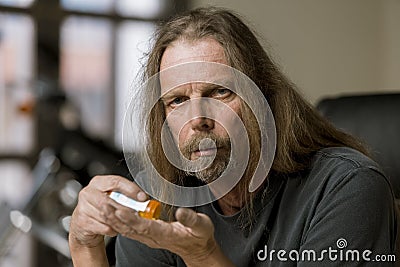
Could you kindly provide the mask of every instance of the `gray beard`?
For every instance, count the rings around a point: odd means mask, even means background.
[[[225,157],[221,158],[218,158],[220,159],[215,158],[213,164],[212,162],[211,166],[203,170],[199,171],[190,172],[186,172],[186,175],[193,176],[194,176],[201,181],[208,184],[219,178],[225,170],[229,163],[229,157]],[[203,164],[199,164],[200,166]]]

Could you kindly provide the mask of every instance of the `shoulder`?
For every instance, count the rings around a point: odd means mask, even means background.
[[[340,166],[338,165],[356,168],[361,167],[368,167],[376,169],[380,171],[377,163],[370,158],[358,151],[354,149],[347,147],[328,147],[330,148],[325,148],[318,151],[314,157],[313,162],[314,165],[318,164],[335,163],[335,166]]]
[[[331,227],[328,232],[338,231],[337,225],[342,225],[354,232],[364,229],[374,229],[378,226],[384,224],[393,226],[395,222],[394,216],[395,214],[394,195],[388,180],[375,162],[358,151],[349,148],[339,147],[334,147],[321,150],[316,153],[308,171],[301,174],[292,179],[288,179],[283,196],[281,205],[286,209],[285,214],[294,220],[301,217],[304,221],[305,231]],[[355,221],[360,223],[357,227],[353,226]],[[385,224],[384,220],[388,220]]]
[[[368,190],[383,190],[391,194],[392,194],[391,186],[389,181],[377,163],[370,158],[358,151],[347,147],[333,147],[323,149],[317,152],[314,157],[307,176],[308,182],[314,184],[323,184],[325,188],[333,190],[334,188],[345,184],[349,187],[354,186],[363,188],[363,184],[368,185]]]
[[[341,147],[333,147],[320,150],[315,156],[307,174],[292,182],[292,193],[295,197],[295,209],[290,209],[295,213],[294,217],[300,217],[304,220],[302,236],[302,245],[309,246],[319,244],[324,247],[334,244],[339,237],[344,237],[355,247],[364,247],[366,243],[370,247],[382,252],[393,252],[396,236],[396,220],[393,189],[392,191],[389,181],[376,163],[372,159],[353,149]]]
[[[315,155],[309,167],[306,171],[296,175],[287,181],[284,193],[284,201],[288,205],[292,205],[296,210],[314,214],[318,210],[324,208],[331,209],[336,207],[331,205],[359,207],[367,207],[379,210],[385,207],[382,206],[393,206],[394,199],[394,195],[389,181],[380,168],[372,159],[353,149],[345,147],[332,147],[320,150]],[[300,207],[305,204],[308,208],[306,212]]]
[[[393,233],[396,224],[395,213],[395,197],[389,181],[378,165],[373,160],[361,153],[351,148],[339,147],[328,148],[323,149],[316,154],[308,176],[305,179],[304,184],[310,195],[309,199],[312,203],[313,211],[312,222],[310,226],[316,225],[330,217],[331,222],[342,224],[352,231],[364,234],[360,229],[368,229],[372,232],[374,232],[386,235],[380,230],[385,229]],[[355,222],[358,223],[357,227],[350,226]],[[392,233],[390,239],[393,245],[393,235]],[[377,230],[377,226],[381,226],[382,229]]]

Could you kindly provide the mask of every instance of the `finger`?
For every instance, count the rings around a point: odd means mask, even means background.
[[[115,236],[119,233],[113,229],[113,227],[107,224],[103,223],[100,222],[94,219],[90,218],[89,220],[90,226],[90,228],[100,235]]]
[[[106,194],[92,187],[85,187],[79,194],[79,200],[78,205],[79,205],[84,208],[88,205],[90,205],[95,208],[92,211],[92,215],[98,213],[102,212],[107,213],[114,212],[120,205],[113,200]]]
[[[117,210],[115,214],[117,218],[119,218],[122,223],[114,226],[115,230],[119,232],[122,235],[134,239],[147,245],[154,248],[159,248],[160,246],[159,242],[163,237],[166,233],[165,228],[163,232],[163,227],[156,222],[164,222],[160,220],[156,221],[142,218],[137,214],[131,214],[123,210]]]
[[[110,204],[111,205],[105,205],[95,206],[90,203],[87,203],[84,208],[85,215],[104,224],[113,225],[117,220],[114,215],[117,208]]]
[[[81,191],[79,201],[77,206],[77,210],[81,216],[89,217],[100,222],[104,224],[111,225],[115,224],[120,223],[119,219],[115,217],[115,211],[119,209],[128,209],[114,201],[110,197],[103,193],[95,189],[88,187]],[[132,213],[134,210],[129,209]]]
[[[103,192],[116,191],[121,193],[136,200],[141,201],[145,201],[148,197],[142,189],[138,185],[131,181],[121,176],[111,175],[105,175],[103,176],[95,176],[91,181],[89,185],[98,190]]]
[[[134,229],[133,233],[138,234],[149,235],[152,231],[152,229],[151,224],[153,220],[145,219],[139,216],[137,212],[133,213],[131,212],[133,211],[128,208],[124,207],[123,209],[119,209],[115,212],[115,216],[122,222],[122,225],[118,225],[119,228],[117,230],[125,231],[124,229],[130,228],[134,228]]]
[[[176,219],[182,224],[187,227],[189,227],[194,235],[201,236],[213,234],[214,228],[212,222],[208,216],[204,214],[200,213],[196,213],[196,212],[190,209],[186,208],[178,208],[175,215]]]
[[[106,235],[109,236],[116,236],[118,233],[110,226],[106,224],[100,222],[92,218],[88,217],[83,217],[85,218],[79,217],[81,218],[75,218],[72,222],[71,220],[70,236],[82,244],[88,244],[92,243],[96,239],[98,239],[99,235],[102,236]]]
[[[115,213],[115,215],[125,226],[135,228],[134,232],[139,235],[158,237],[161,237],[170,233],[172,229],[171,225],[161,220],[154,220],[142,218],[136,211],[133,215],[129,208],[125,208],[123,209],[118,209]]]

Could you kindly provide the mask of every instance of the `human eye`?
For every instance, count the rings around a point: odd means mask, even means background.
[[[212,95],[215,97],[220,98],[224,98],[230,96],[232,93],[232,91],[228,89],[224,88],[220,87],[222,88],[218,88],[213,91]]]
[[[184,97],[176,97],[174,98],[170,101],[169,101],[168,105],[173,108],[174,108],[180,105],[186,101],[186,98]]]

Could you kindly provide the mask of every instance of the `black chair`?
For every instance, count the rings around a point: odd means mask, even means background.
[[[321,100],[317,105],[317,109],[337,127],[353,135],[358,137],[368,145],[374,160],[378,162],[391,182],[396,198],[400,201],[400,93],[392,94],[379,94],[367,95],[345,96]]]

